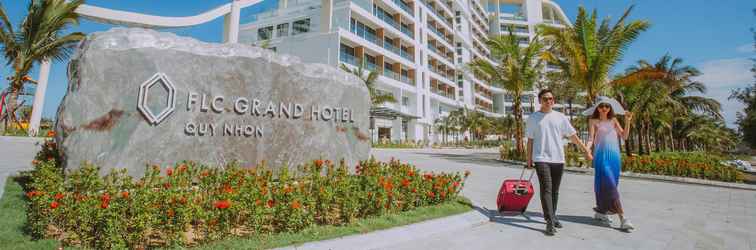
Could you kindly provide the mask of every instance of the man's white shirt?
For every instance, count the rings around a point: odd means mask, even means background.
[[[566,116],[559,112],[553,110],[547,113],[544,113],[540,111],[533,113],[528,117],[526,125],[526,134],[529,140],[533,140],[533,145],[532,158],[533,162],[565,163],[564,148],[565,141],[562,138],[574,135],[576,131]]]

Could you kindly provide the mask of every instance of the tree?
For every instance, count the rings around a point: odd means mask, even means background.
[[[498,65],[494,65],[483,59],[477,59],[472,61],[468,66],[473,72],[481,76],[486,81],[494,85],[502,87],[515,97],[513,106],[515,121],[516,147],[518,153],[524,156],[523,133],[523,120],[521,95],[526,91],[532,89],[535,82],[539,75],[543,62],[541,58],[544,47],[537,35],[526,47],[520,47],[519,38],[513,34],[513,26],[508,26],[509,34],[491,37],[486,43],[494,58],[498,61]]]
[[[682,58],[673,58],[668,55],[664,55],[656,63],[652,64],[640,59],[637,66],[632,66],[627,69],[625,74],[617,77],[612,83],[618,98],[632,111],[638,114],[637,125],[641,134],[640,140],[646,149],[650,149],[650,136],[654,131],[658,151],[667,140],[661,134],[667,134],[670,140],[667,144],[673,149],[681,147],[680,143],[686,138],[674,133],[673,124],[681,120],[675,118],[690,116],[693,112],[703,113],[716,120],[723,120],[720,103],[712,98],[690,95],[696,93],[705,94],[707,89],[703,83],[693,80],[701,75],[700,71],[691,66],[683,65]],[[629,85],[639,85],[639,87],[625,87]]]
[[[380,105],[384,103],[396,103],[397,101],[393,94],[379,91],[375,86],[375,83],[379,75],[378,71],[369,71],[367,75],[365,75],[365,62],[363,61],[359,66],[355,68],[351,68],[345,64],[341,64],[340,67],[343,70],[352,74],[356,76],[363,81],[365,85],[368,89],[371,101],[371,105],[374,107]]]
[[[544,37],[545,41],[549,46],[544,56],[548,62],[557,66],[569,81],[578,85],[586,94],[586,103],[589,107],[599,95],[607,89],[609,73],[615,64],[620,61],[627,48],[641,33],[650,27],[650,22],[643,20],[629,21],[626,25],[626,20],[634,6],[629,7],[615,24],[611,25],[611,18],[604,18],[599,25],[597,21],[597,12],[595,8],[590,17],[586,12],[585,8],[581,6],[578,10],[577,18],[573,26],[559,27],[544,25],[539,26],[539,31]]]
[[[733,90],[729,98],[731,100],[736,100],[746,105],[743,112],[738,112],[736,124],[738,125],[738,130],[742,137],[744,142],[752,148],[756,148],[756,58],[751,58],[754,63],[751,71],[754,75],[754,81],[751,86],[740,89]],[[756,30],[752,28],[751,31],[754,38],[754,48],[756,51]],[[754,9],[754,15],[756,15],[756,9]]]
[[[34,83],[28,75],[34,64],[49,60],[58,61],[64,61],[70,56],[75,45],[86,36],[82,33],[76,32],[67,34],[63,32],[71,25],[77,25],[79,16],[75,11],[83,2],[83,0],[68,1],[64,0],[32,0],[27,8],[28,12],[17,29],[14,29],[4,8],[0,4],[0,45],[2,49],[3,55],[13,70],[13,75],[9,77],[10,82],[7,99],[8,108],[10,112],[6,112],[6,119],[16,120],[15,113],[17,109],[17,100],[20,92],[26,83]]]

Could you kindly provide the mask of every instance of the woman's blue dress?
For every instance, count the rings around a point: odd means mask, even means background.
[[[597,212],[607,214],[622,213],[622,207],[620,201],[620,196],[618,190],[619,178],[621,166],[621,158],[619,138],[612,119],[606,121],[601,121],[596,125],[593,158],[593,165],[595,173],[594,187],[596,198],[596,208],[593,209]]]

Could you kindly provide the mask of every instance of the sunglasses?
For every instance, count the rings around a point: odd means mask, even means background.
[[[597,108],[604,108],[608,109],[612,107],[609,105],[601,104],[597,106],[599,107]]]

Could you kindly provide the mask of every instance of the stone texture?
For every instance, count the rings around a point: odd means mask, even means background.
[[[250,166],[264,160],[271,166],[293,165],[319,158],[335,160],[344,159],[351,165],[369,156],[369,98],[367,89],[359,79],[336,68],[321,64],[305,64],[295,57],[277,54],[268,50],[240,44],[214,44],[151,30],[117,28],[106,32],[91,34],[79,47],[69,66],[69,83],[67,92],[59,108],[56,125],[57,139],[65,158],[66,168],[77,168],[84,162],[90,162],[102,167],[106,171],[111,168],[127,168],[131,175],[141,176],[147,164],[164,165],[187,159],[219,166],[237,159],[243,166]],[[324,107],[351,109],[351,121],[343,122],[344,115],[337,121],[312,120],[311,107],[323,112]],[[250,136],[230,136],[224,133],[224,124],[254,126],[262,129],[262,136],[253,132]],[[269,102],[285,106],[301,104],[303,115],[295,120],[292,109],[287,117],[276,105],[274,114],[264,113]],[[186,125],[191,122],[197,124],[214,124],[215,130],[203,136],[193,135]],[[163,120],[152,123],[144,110],[150,110],[154,118],[171,105],[167,98],[174,92],[175,107]],[[259,99],[262,115],[258,116],[251,111],[254,99]],[[240,97],[248,99],[248,111],[241,114],[236,111],[244,111],[244,100],[236,107],[236,102]],[[212,96],[223,96],[224,100],[212,110]],[[209,110],[201,111],[203,94],[207,95],[205,102]],[[140,102],[140,87],[147,90],[144,101]],[[150,79],[159,82],[150,85]],[[156,73],[162,73],[163,78],[157,77]],[[190,92],[199,94],[192,98]],[[138,104],[143,103],[141,113]]]

